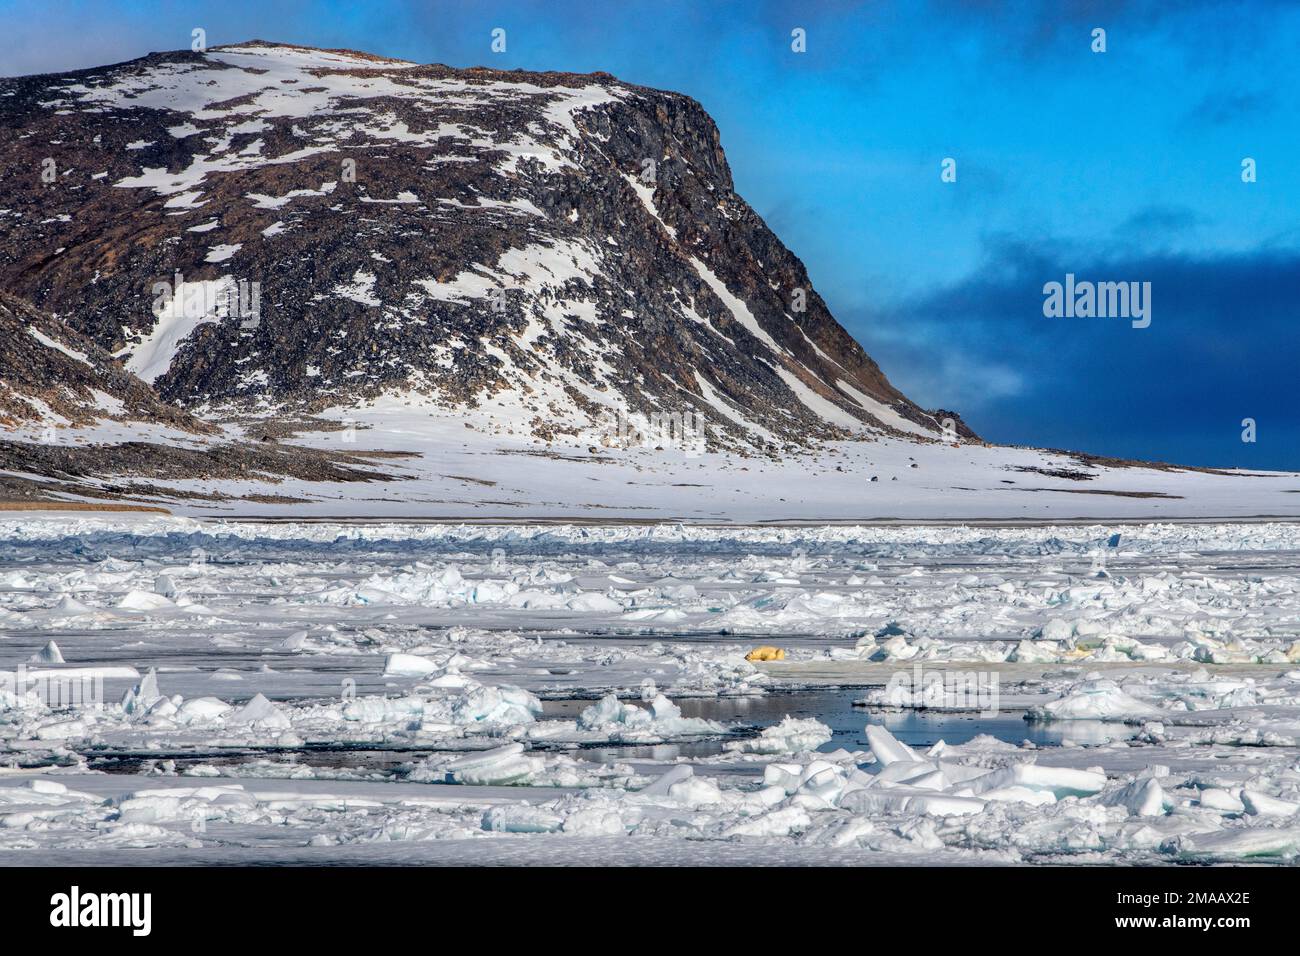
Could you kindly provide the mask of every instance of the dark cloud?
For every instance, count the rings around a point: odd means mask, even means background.
[[[1062,246],[1001,239],[991,243],[987,265],[960,282],[886,313],[855,317],[863,342],[901,388],[929,405],[957,405],[976,429],[992,439],[1198,464],[1300,469],[1300,378],[1300,337],[1295,335],[1296,307],[1300,299],[1300,254],[1293,250],[1217,256],[1150,255],[1120,259]],[[1043,284],[1063,280],[1067,272],[1081,280],[1151,282],[1152,323],[1139,330],[1121,318],[1045,318]],[[1240,421],[1248,416],[1259,422],[1260,438],[1255,446],[1240,443]]]

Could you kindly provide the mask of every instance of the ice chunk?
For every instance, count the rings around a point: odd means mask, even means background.
[[[424,715],[426,703],[422,698],[413,696],[394,698],[365,696],[349,700],[344,705],[340,714],[344,720],[368,724],[380,724],[398,721],[408,721],[413,717],[420,717]]]
[[[386,657],[383,676],[412,676],[421,677],[429,675],[439,669],[437,664],[430,659],[411,654],[393,653]]]
[[[85,737],[87,728],[84,722],[75,720],[65,720],[39,726],[35,731],[35,738],[41,740],[53,740]]]
[[[130,715],[142,715],[162,697],[158,687],[156,669],[151,667],[143,679],[133,688],[127,691],[123,698],[122,705],[124,712]]]
[[[1024,663],[1039,663],[1059,661],[1062,656],[1060,646],[1050,640],[1031,641],[1022,639],[1006,659],[1011,662]]]
[[[1219,788],[1208,788],[1201,791],[1198,801],[1199,806],[1231,814],[1238,814],[1246,812],[1243,802],[1227,790]]]
[[[227,725],[246,725],[251,728],[271,730],[286,729],[291,728],[291,721],[276,706],[261,693],[258,693],[244,705],[226,718]]]
[[[650,709],[653,719],[657,721],[668,720],[675,720],[681,717],[681,709],[662,694],[656,694],[650,703]]]
[[[832,805],[838,800],[845,787],[845,771],[842,767],[824,760],[815,760],[806,767],[801,774],[797,789],[798,796],[814,796],[820,801]]]
[[[693,776],[694,772],[691,766],[683,764],[672,768],[645,787],[638,791],[641,795],[652,796],[667,796],[672,786]]]
[[[1155,779],[1148,779],[1135,781],[1102,798],[1102,805],[1127,807],[1131,815],[1148,817],[1165,815],[1172,805],[1163,790]]]
[[[180,706],[176,716],[181,723],[204,722],[219,720],[234,709],[228,704],[214,697],[203,697],[186,701]]]
[[[764,729],[759,737],[743,741],[731,742],[726,745],[726,750],[759,754],[776,754],[812,750],[832,739],[832,732],[829,727],[814,718],[798,719],[787,716],[779,724]]]
[[[542,713],[542,704],[535,696],[519,687],[504,685],[497,687],[477,685],[459,698],[453,707],[452,715],[455,722],[461,724],[487,723],[494,724],[516,724],[533,722],[536,716]]]
[[[1043,721],[1079,719],[1124,720],[1161,716],[1161,711],[1153,706],[1138,700],[1125,693],[1114,680],[1106,678],[1097,678],[1080,682],[1068,694],[1057,700],[1030,710],[1029,718]]]
[[[1280,799],[1255,791],[1244,789],[1242,793],[1241,800],[1246,812],[1255,816],[1291,816],[1300,810],[1300,804]]]
[[[523,744],[514,743],[501,747],[469,754],[446,763],[443,767],[450,781],[472,785],[508,785],[525,783],[536,774],[544,770],[545,762],[542,757],[527,755]]]
[[[585,592],[567,601],[567,607],[572,610],[595,612],[617,612],[622,610],[622,605],[603,594],[596,592]]]
[[[585,708],[578,717],[578,727],[585,729],[592,729],[608,723],[625,722],[624,715],[624,706],[613,693],[604,697],[596,704]],[[636,712],[645,713],[638,708],[631,708]]]
[[[908,761],[919,762],[921,758],[909,747],[899,741],[886,729],[882,726],[869,724],[864,729],[872,752],[877,762],[885,766],[897,761]]]
[[[669,786],[667,796],[672,800],[692,807],[715,805],[723,802],[722,791],[712,779],[695,776],[691,776]]]
[[[620,701],[611,693],[579,714],[577,725],[580,730],[610,735],[610,739],[631,740],[651,740],[685,736],[700,736],[726,733],[722,725],[705,719],[681,717],[679,708],[662,695],[657,695],[648,709]]]
[[[277,645],[278,650],[291,651],[296,651],[301,650],[304,646],[308,636],[308,631],[297,631],[286,638]]]
[[[1272,828],[1259,828],[1224,830],[1203,834],[1188,835],[1181,838],[1180,849],[1184,855],[1195,857],[1270,857],[1294,854],[1300,846],[1300,827]]]
[[[621,817],[615,810],[604,808],[590,808],[575,811],[566,818],[562,826],[562,833],[583,836],[607,836],[624,835],[627,829]]]
[[[56,643],[52,640],[47,643],[43,649],[34,654],[28,659],[28,663],[37,664],[61,664],[65,663],[64,659],[60,650]]]
[[[989,790],[1013,786],[1026,787],[1031,789],[1049,791],[1057,797],[1093,795],[1101,791],[1106,785],[1106,776],[1099,772],[1069,768],[1047,767],[1031,764],[1018,764],[988,773],[968,781],[967,786],[977,795]]]
[[[175,603],[166,597],[156,593],[137,590],[132,590],[122,597],[115,605],[118,609],[136,611],[145,611],[167,609],[176,607]]]

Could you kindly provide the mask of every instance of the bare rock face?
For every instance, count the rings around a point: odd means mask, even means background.
[[[689,97],[627,85],[607,76],[419,66],[348,51],[324,51],[255,42],[206,51],[155,54],[117,66],[0,81],[0,147],[13,174],[0,178],[0,284],[90,339],[165,400],[201,413],[308,413],[398,393],[440,408],[500,408],[540,437],[581,439],[603,414],[701,415],[716,445],[772,449],[858,433],[894,433],[925,440],[943,438],[941,424],[902,395],[827,310],[801,263],[734,191],[717,127]]]

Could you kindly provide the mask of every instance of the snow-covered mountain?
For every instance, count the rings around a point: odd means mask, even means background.
[[[604,74],[529,73],[419,65],[362,54],[255,42],[201,52],[164,53],[105,68],[0,81],[0,138],[9,161],[33,175],[0,179],[0,284],[97,341],[168,401],[202,412],[321,410],[401,394],[441,409],[488,408],[522,434],[584,444],[604,412],[698,420],[712,447],[776,449],[865,431],[939,439],[943,425],[900,393],[828,311],[802,265],[735,191],[716,127],[698,103],[686,96],[629,85]]]
[[[0,291],[0,328],[9,344],[0,350],[0,498],[129,498],[203,513],[359,515],[721,521],[1294,515],[1300,507],[1293,476],[1199,472],[982,443],[953,412],[923,410],[900,393],[828,311],[800,263],[735,191],[715,124],[690,97],[625,84],[609,76],[423,66],[361,54],[255,42],[200,52],[163,53],[100,69],[0,80]]]

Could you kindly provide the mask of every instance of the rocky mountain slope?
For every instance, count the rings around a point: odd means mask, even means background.
[[[95,341],[13,296],[0,292],[0,425],[11,427],[39,423],[43,426],[86,425],[105,420],[159,423],[200,434],[216,431],[183,410],[162,402],[150,386],[125,369]]]
[[[76,497],[99,499],[146,499],[156,503],[174,500],[224,501],[237,496],[249,501],[294,502],[275,491],[284,481],[347,483],[400,480],[374,466],[407,456],[378,452],[355,454],[353,449],[313,449],[281,444],[265,436],[232,434],[160,399],[152,387],[127,370],[98,344],[16,297],[0,293],[0,502]],[[231,482],[259,482],[267,487],[230,495]],[[166,482],[211,481],[218,487],[175,489]]]
[[[205,416],[300,414],[351,407],[395,394],[436,410],[483,410],[534,437],[582,444],[612,415],[702,416],[710,447],[774,451],[865,432],[929,441],[953,434],[900,393],[828,311],[801,264],[735,191],[715,124],[690,97],[623,84],[609,76],[421,66],[348,51],[324,51],[256,42],[206,51],[161,53],[107,68],[0,80],[0,147],[13,174],[0,178],[0,284],[91,340],[165,400]]]

